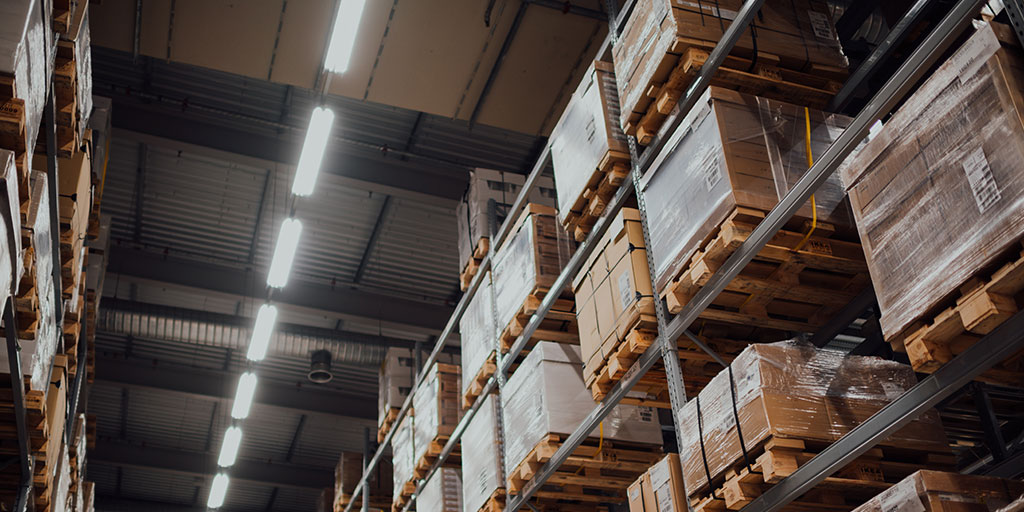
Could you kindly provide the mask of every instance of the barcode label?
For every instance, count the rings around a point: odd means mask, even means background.
[[[885,492],[880,497],[880,506],[881,512],[926,512],[926,509],[918,496],[914,485],[905,485],[897,484]]]
[[[979,147],[967,156],[962,163],[965,173],[972,190],[979,212],[983,213],[1001,199],[1001,194],[984,153],[983,148]]]
[[[634,295],[632,291],[630,276],[630,269],[627,269],[618,277],[619,295],[621,307],[624,310],[630,306],[634,299]]]
[[[670,485],[665,484],[655,492],[656,496],[658,512],[673,512],[673,503]]]
[[[708,159],[710,163],[704,167],[703,172],[704,176],[703,177],[706,188],[709,192],[720,182],[722,175],[717,154],[716,155]]]
[[[836,39],[835,38],[829,18],[826,14],[814,11],[808,11],[808,15],[811,23],[812,30],[817,38],[828,41]]]

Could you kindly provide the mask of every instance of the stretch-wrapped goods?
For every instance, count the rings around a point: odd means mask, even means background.
[[[5,150],[0,150],[0,194],[0,220],[3,224],[5,245],[7,254],[2,257],[9,262],[0,264],[0,290],[9,290],[12,295],[17,294],[19,281],[24,270],[22,252],[20,202],[18,183],[18,175],[13,152]]]
[[[460,320],[459,329],[461,348],[462,374],[462,394],[465,395],[468,389],[490,356],[497,351],[496,325],[494,315],[493,289],[491,283],[491,275],[489,271],[482,280],[476,293],[472,298]]]
[[[594,408],[592,394],[584,385],[581,368],[582,364],[579,346],[542,341],[537,343],[508,381],[501,394],[505,432],[505,470],[508,475],[522,462],[533,448],[550,434],[572,434]],[[620,404],[613,409],[603,422],[603,439],[661,445],[661,430],[654,410],[648,407]],[[596,438],[600,434],[595,430],[591,435]]]
[[[356,452],[342,452],[335,470],[335,484],[332,495],[340,498],[344,496],[351,496],[363,474],[363,454]],[[373,473],[369,485],[370,494],[372,498],[392,496],[393,487],[392,462],[386,459],[381,459]]]
[[[772,209],[808,169],[805,111],[803,107],[743,94],[711,86],[689,113],[642,179],[641,186],[647,208],[652,251],[656,276],[655,290],[661,291],[686,265],[703,240],[717,228],[738,205],[766,211]],[[840,180],[833,174],[814,194],[818,221],[840,227],[852,225]],[[809,110],[811,154],[818,157],[835,141],[849,123],[849,117]],[[810,200],[796,214],[808,219],[812,217]]]
[[[20,109],[24,111],[25,132],[23,141],[7,140],[0,136],[0,144],[12,149],[32,151],[42,122],[48,82],[53,73],[51,55],[54,50],[51,19],[52,5],[50,0],[0,1],[0,74],[13,77],[13,97],[24,102]],[[0,91],[0,110],[7,110],[11,106],[2,101],[8,97],[11,91]]]
[[[425,484],[416,501],[416,510],[427,512],[462,512],[462,478],[459,470],[454,468],[439,468]]]
[[[997,511],[1024,495],[1024,482],[993,477],[922,470],[910,475],[857,508],[853,512],[941,512],[953,510],[974,512]]]
[[[701,391],[696,399],[686,403],[678,415],[681,442],[680,453],[688,496],[708,488],[708,480],[717,481],[721,474],[743,460],[743,448],[750,450],[771,437],[792,438],[808,441],[831,442],[841,437],[914,385],[916,380],[913,370],[905,364],[872,357],[850,356],[841,351],[822,349],[788,341],[775,343],[750,345]],[[930,410],[878,444],[925,452],[949,453],[949,447],[937,411]],[[738,416],[744,444],[740,444],[735,417]]]
[[[480,238],[489,238],[492,232],[497,232],[525,183],[526,175],[479,168],[470,171],[469,183],[463,198],[456,207],[459,247],[459,268],[464,270]],[[550,177],[540,176],[537,185],[528,197],[528,202],[553,206],[555,194],[554,185]],[[492,227],[490,211],[494,211],[494,224]]]
[[[1019,92],[1024,88],[1024,65],[1019,48],[1003,48],[992,26],[983,26],[907,100],[882,128],[842,169],[881,313],[880,323],[887,339],[898,335],[1009,249],[1020,253],[1019,241],[1024,234],[1024,173],[1020,172],[1024,156],[1024,100]]]
[[[562,116],[551,132],[551,156],[558,202],[559,219],[563,222],[592,179],[600,170],[600,165],[609,151],[615,151],[628,158],[629,152],[627,140],[619,125],[619,109],[615,78],[611,64],[595,60],[571,98]]]
[[[619,41],[612,50],[622,112],[622,126],[626,126],[632,111],[643,113],[649,104],[648,87],[666,82],[673,68],[675,60],[687,48],[692,46],[709,50],[719,41],[743,4],[743,0],[639,0],[624,26]],[[757,52],[771,54],[777,61],[770,62],[793,70],[813,73],[818,69],[835,71],[848,65],[834,28],[829,8],[825,1],[809,0],[767,0],[737,42],[730,55],[748,57]]]
[[[412,408],[415,412],[414,427],[414,459],[417,463],[425,456],[432,441],[442,436],[450,435],[461,418],[461,402],[460,369],[458,365],[435,363],[427,374],[425,379],[415,391]]]
[[[78,136],[83,137],[87,128],[93,105],[92,92],[91,39],[89,20],[89,2],[79,2],[76,8],[69,33],[66,38],[74,42],[74,51],[76,75],[76,100],[79,122],[78,127],[79,131]]]
[[[413,417],[408,415],[395,427],[395,432],[391,441],[393,469],[393,499],[398,500],[406,483],[413,480],[415,463],[414,456],[414,444]]]
[[[462,493],[465,509],[469,511],[476,511],[485,505],[494,492],[505,487],[501,417],[500,410],[500,402],[496,395],[489,395],[466,428],[461,439],[462,453],[467,455],[462,457],[462,475],[472,475],[472,478],[464,478],[462,484]]]

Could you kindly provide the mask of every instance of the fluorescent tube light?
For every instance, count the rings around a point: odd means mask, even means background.
[[[325,62],[325,69],[334,73],[341,74],[348,70],[361,17],[364,9],[365,0],[340,0],[337,15],[334,24]]]
[[[231,415],[235,419],[245,419],[249,414],[252,403],[257,382],[256,374],[251,372],[247,372],[241,375],[233,404]]]
[[[234,464],[239,450],[242,433],[241,428],[234,426],[230,426],[226,431],[222,443],[220,454],[218,460],[218,465],[222,467],[229,467]]]
[[[225,474],[221,473],[216,475],[213,480],[208,499],[207,508],[218,508],[223,505],[229,483],[229,477]]]
[[[322,162],[326,146],[331,134],[334,118],[333,110],[323,107],[318,107],[313,110],[303,146],[297,166],[295,177],[293,183],[292,193],[299,196],[307,196],[312,194]]]
[[[283,288],[287,283],[302,230],[302,222],[293,218],[288,218],[282,223],[267,279],[267,285],[276,288]]]
[[[259,361],[265,357],[271,336],[273,334],[278,312],[276,306],[269,304],[264,304],[259,309],[253,330],[247,355],[248,360]]]

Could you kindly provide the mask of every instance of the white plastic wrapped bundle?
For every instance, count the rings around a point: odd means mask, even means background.
[[[51,14],[51,0],[0,1],[0,73],[14,76],[14,97],[24,101],[26,140],[19,143],[15,149],[21,150],[33,148],[42,120],[48,82],[53,72],[50,57],[53,53]]]
[[[80,2],[75,13],[73,32],[68,36],[75,41],[75,62],[77,78],[77,102],[79,122],[79,137],[83,137],[87,127],[93,104],[92,93],[91,40],[89,21],[89,2]]]
[[[0,150],[0,217],[4,225],[7,254],[8,264],[10,271],[4,270],[3,263],[0,263],[0,290],[10,289],[12,295],[17,293],[18,282],[24,270],[21,243],[21,227],[20,200],[18,184],[18,174],[14,159],[14,153],[6,150]],[[11,277],[6,285],[2,282],[9,274]]]
[[[497,349],[495,333],[496,327],[494,316],[493,292],[490,271],[484,278],[462,317],[459,326],[460,330],[462,373],[462,393],[465,394],[468,388],[489,358]]]
[[[395,433],[391,440],[393,471],[393,497],[397,500],[401,494],[405,484],[414,478],[414,439],[413,430],[414,418],[407,415],[395,428]]]
[[[691,496],[708,488],[708,478],[719,485],[721,472],[742,461],[744,447],[749,451],[771,436],[828,442],[839,438],[916,383],[915,375],[908,365],[871,357],[847,356],[844,352],[787,342],[749,345],[730,365],[731,371],[723,369],[698,395],[680,410],[677,420],[682,441],[680,451],[686,490]],[[883,441],[882,445],[898,446],[903,449],[945,453],[949,448],[936,411],[928,411],[910,424]],[[740,444],[736,426],[738,415],[744,444]]]
[[[425,484],[416,501],[416,510],[420,512],[462,512],[463,508],[462,501],[462,484],[460,470],[453,468],[439,468]]]
[[[462,484],[462,496],[466,511],[476,511],[483,507],[494,492],[505,487],[505,481],[503,461],[503,446],[501,426],[500,403],[495,395],[489,395],[465,430],[461,439],[462,453],[468,454],[462,458],[462,475],[472,475],[472,478],[464,478]]]
[[[440,436],[448,436],[461,418],[461,398],[459,382],[459,366],[440,363],[434,363],[424,382],[416,389],[413,401],[413,408],[415,412],[414,433],[414,463],[421,461],[426,454],[431,442]]]
[[[505,445],[505,470],[508,475],[521,463],[533,448],[549,434],[571,434],[594,408],[593,394],[585,387],[582,375],[582,364],[579,346],[540,341],[530,352],[516,371],[509,379],[501,394]],[[604,439],[661,445],[661,429],[652,408],[620,404],[604,419]],[[598,437],[594,431],[590,437]]]
[[[704,94],[676,131],[642,180],[642,191],[646,202],[656,277],[655,290],[663,291],[667,283],[681,271],[702,242],[739,205],[767,211],[774,207],[807,170],[805,113],[803,107],[755,97],[712,86]],[[838,176],[833,175],[815,192],[815,203],[819,222],[850,226],[847,207],[841,206],[844,195]],[[849,121],[847,117],[810,110],[812,156],[820,156],[842,132]],[[809,219],[812,214],[809,201],[796,214]]]

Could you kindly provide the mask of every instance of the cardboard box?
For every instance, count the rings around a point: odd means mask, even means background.
[[[468,305],[459,322],[459,332],[461,347],[462,375],[462,386],[461,393],[465,396],[469,387],[490,357],[498,351],[495,322],[493,288],[491,284],[491,273],[488,271]]]
[[[335,484],[332,490],[332,498],[340,499],[344,497],[351,497],[363,473],[363,454],[356,452],[342,452],[338,463],[335,468]],[[372,501],[376,503],[383,501],[390,501],[393,489],[392,461],[385,459],[381,459],[374,472],[369,488]]]
[[[854,510],[854,512],[886,512],[890,511],[945,512],[987,512],[1000,510],[1024,494],[1024,482],[1000,478],[922,470],[912,474]]]
[[[479,510],[496,491],[505,487],[503,436],[501,420],[500,403],[497,394],[488,396],[467,427],[461,439],[461,450],[466,456],[461,457],[462,474],[474,477],[462,479],[462,492],[465,510],[474,511]]]
[[[414,460],[418,463],[424,458],[431,443],[440,436],[449,436],[462,417],[461,396],[460,366],[436,362],[431,368],[422,384],[417,388],[413,399],[414,421]]]
[[[907,333],[912,324],[955,293],[964,283],[1008,251],[1020,252],[1019,242],[1024,235],[1024,184],[1019,167],[1024,158],[1024,97],[1024,61],[1019,47],[1006,47],[993,27],[985,24],[921,85],[875,136],[844,165],[840,172],[849,196],[881,312],[881,326],[887,340]]]
[[[678,454],[667,455],[652,467],[630,486],[627,492],[630,512],[683,512],[687,510],[685,493],[683,487],[682,473]]]
[[[414,361],[412,350],[395,347],[389,347],[379,372],[378,405],[379,413],[378,426],[382,425],[387,416],[393,408],[400,408],[403,404],[411,390],[414,378]]]
[[[406,416],[394,427],[395,431],[391,441],[393,472],[393,497],[397,502],[406,483],[414,479],[415,460],[414,441],[414,428],[412,416]]]
[[[437,512],[462,512],[462,475],[459,469],[445,467],[438,470],[425,484],[417,499],[416,505],[418,510]]]
[[[0,86],[0,125],[15,126],[20,119],[24,124],[24,131],[5,129],[0,131],[0,147],[14,151],[19,154],[32,153],[42,122],[48,84],[53,72],[51,57],[54,51],[52,25],[48,22],[52,8],[51,0],[30,0],[0,3],[0,74],[13,78],[11,85]]]

